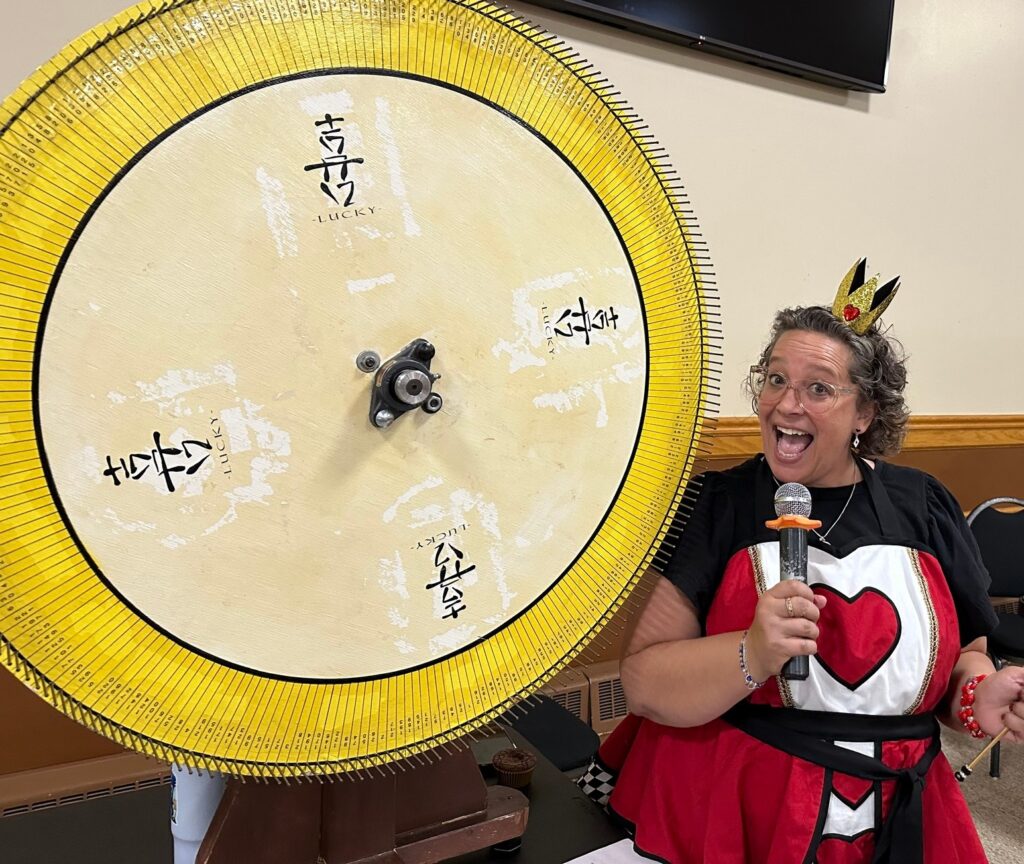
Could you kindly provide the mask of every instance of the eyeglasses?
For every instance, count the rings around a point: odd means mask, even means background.
[[[750,390],[760,404],[773,405],[781,401],[788,389],[793,390],[801,406],[810,413],[822,414],[834,407],[840,395],[846,393],[857,393],[858,389],[854,387],[842,387],[823,381],[791,383],[783,373],[769,370],[762,366],[753,366],[750,370],[748,379]]]

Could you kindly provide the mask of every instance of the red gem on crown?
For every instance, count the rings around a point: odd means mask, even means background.
[[[860,310],[856,307],[848,303],[843,310],[843,317],[846,322],[850,322],[856,319],[860,314]]]

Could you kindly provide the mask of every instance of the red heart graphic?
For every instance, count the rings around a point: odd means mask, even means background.
[[[833,776],[832,792],[852,809],[857,809],[867,798],[874,789],[874,781],[836,772]]]
[[[852,839],[841,834],[823,836],[817,847],[815,860],[835,862],[870,861],[874,844],[875,832],[870,830],[858,835]]]
[[[851,598],[824,584],[811,585],[813,591],[829,600],[820,615],[817,661],[826,672],[850,690],[855,690],[875,673],[892,653],[900,639],[901,625],[898,612],[892,601],[879,590],[871,587],[865,588]]]
[[[845,306],[843,313],[844,321],[850,322],[856,319],[860,315],[860,310],[854,306],[849,304]]]

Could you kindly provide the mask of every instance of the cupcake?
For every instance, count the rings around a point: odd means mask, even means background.
[[[499,751],[492,758],[492,764],[497,773],[498,781],[501,785],[514,788],[524,788],[530,784],[537,758],[534,754],[524,749],[513,748]]]

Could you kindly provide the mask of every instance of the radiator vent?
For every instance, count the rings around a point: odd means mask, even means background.
[[[599,712],[599,721],[606,722],[623,716],[627,713],[625,697],[620,679],[600,681],[598,698]]]
[[[137,791],[170,784],[170,774],[166,766],[134,754],[126,754],[52,767],[0,778],[0,819]]]
[[[618,661],[609,661],[584,667],[584,671],[590,683],[590,707],[591,727],[599,734],[603,735],[613,730],[627,713],[627,705],[619,671]]]
[[[584,723],[590,723],[590,706],[589,683],[588,679],[579,669],[569,668],[564,670],[552,679],[541,691],[559,705]]]
[[[551,699],[561,707],[578,718],[582,716],[582,703],[583,705],[582,693],[578,690],[573,690],[575,691],[552,694]]]

